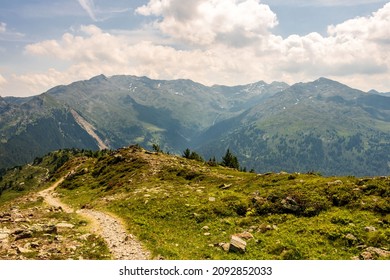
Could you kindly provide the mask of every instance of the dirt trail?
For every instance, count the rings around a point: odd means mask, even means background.
[[[121,221],[117,218],[109,214],[94,210],[88,209],[83,209],[75,211],[70,207],[59,200],[56,195],[55,188],[65,180],[62,178],[55,183],[50,187],[40,192],[39,195],[43,197],[46,203],[55,207],[61,207],[65,213],[76,213],[86,218],[92,222],[91,226],[93,233],[100,235],[104,238],[114,259],[119,260],[146,260],[150,258],[150,253],[144,249],[139,241],[132,235],[127,233]]]

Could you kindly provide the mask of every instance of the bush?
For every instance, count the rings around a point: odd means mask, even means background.
[[[201,162],[203,162],[204,161],[202,157],[200,155],[193,151],[191,153],[190,149],[187,148],[184,152],[183,151],[182,157],[189,159],[195,160]]]
[[[259,196],[252,198],[252,205],[256,210],[259,215],[270,214],[293,214],[297,216],[302,216],[311,217],[317,215],[322,211],[324,211],[330,208],[331,204],[324,195],[315,191],[292,190],[290,191],[270,194],[267,198],[259,197]]]
[[[340,185],[333,185],[328,188],[327,192],[329,200],[332,201],[333,206],[345,206],[351,203],[351,202],[355,202],[359,199],[360,195],[357,191],[354,191],[352,187],[348,186]]]
[[[234,211],[237,215],[242,216],[246,216],[247,211],[248,207],[247,203],[243,201],[241,201],[239,197],[235,196],[228,196],[222,198],[221,201],[226,204],[226,207]]]

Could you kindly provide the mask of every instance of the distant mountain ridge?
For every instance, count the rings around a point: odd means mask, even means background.
[[[372,91],[366,93],[325,78],[307,83],[298,83],[291,86],[281,82],[266,83],[262,81],[246,85],[234,86],[215,85],[210,87],[188,80],[154,80],[144,77],[118,75],[110,77],[99,75],[88,80],[75,82],[66,86],[58,86],[36,97],[24,98],[0,98],[0,167],[9,167],[30,162],[36,157],[56,149],[66,148],[97,149],[106,147],[112,149],[137,143],[147,148],[157,143],[165,152],[180,153],[186,148],[194,149],[207,159],[214,156],[221,157],[228,147],[237,155],[242,165],[260,172],[275,171],[301,172],[318,171],[326,175],[354,175],[361,176],[390,174],[390,97]]]

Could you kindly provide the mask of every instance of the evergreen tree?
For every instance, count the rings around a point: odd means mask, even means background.
[[[232,154],[228,148],[225,156],[222,157],[222,161],[221,165],[227,167],[233,168],[235,169],[239,169],[239,163],[237,157]]]
[[[208,165],[213,166],[217,166],[218,164],[216,160],[215,155],[212,159],[211,157],[207,163]]]
[[[200,155],[193,151],[191,153],[190,149],[187,148],[185,151],[183,151],[182,157],[189,159],[191,159],[202,162],[204,161],[202,157]]]
[[[157,153],[160,153],[161,152],[161,148],[160,145],[156,144],[153,144],[152,146],[153,150]]]
[[[189,150],[188,148],[184,151],[183,152],[182,157],[189,159],[191,154],[190,148]]]

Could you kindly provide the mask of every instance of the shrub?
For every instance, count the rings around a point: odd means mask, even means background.
[[[237,215],[242,216],[246,216],[247,211],[248,207],[247,203],[241,200],[240,199],[239,197],[235,196],[228,196],[221,198],[221,201],[226,204],[226,207],[234,211]]]
[[[348,186],[340,185],[333,185],[328,188],[327,192],[329,200],[332,201],[333,206],[345,206],[351,203],[351,202],[355,202],[359,199],[360,195],[357,191],[354,191],[352,187]]]

